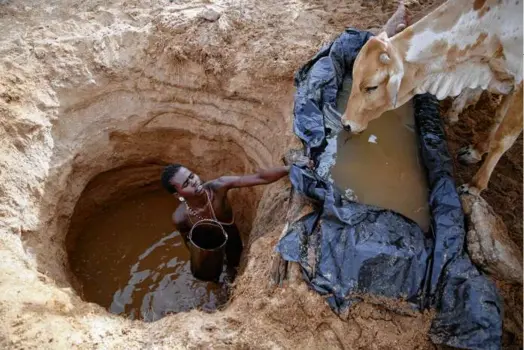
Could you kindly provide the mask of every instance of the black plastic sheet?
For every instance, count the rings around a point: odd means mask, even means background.
[[[286,234],[277,245],[277,250],[285,260],[299,263],[310,286],[324,297],[335,312],[342,313],[353,303],[359,301],[358,295],[364,294],[403,299],[419,310],[430,307],[436,308],[437,313],[430,330],[430,337],[435,344],[444,344],[460,348],[485,349],[498,349],[501,345],[502,324],[501,320],[502,306],[494,283],[481,274],[471,262],[464,248],[465,227],[463,213],[453,177],[452,161],[448,151],[436,100],[428,94],[414,97],[415,116],[420,149],[427,174],[430,194],[431,228],[427,234],[412,220],[393,211],[348,200],[336,186],[313,170],[293,166],[290,175],[294,189],[318,202],[318,209],[291,224]],[[294,131],[302,140],[308,154],[318,163],[327,144],[327,138],[341,131],[340,122],[337,115],[331,112],[336,107],[336,98],[345,74],[350,74],[353,62],[360,49],[373,34],[348,28],[332,43],[324,48],[296,73],[295,80],[296,90],[294,114]]]

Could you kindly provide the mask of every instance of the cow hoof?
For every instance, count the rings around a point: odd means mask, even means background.
[[[482,160],[482,155],[470,145],[470,146],[463,147],[459,150],[457,154],[459,162],[463,164],[473,164],[477,163]]]
[[[476,187],[469,184],[462,184],[457,190],[457,192],[461,195],[465,194],[469,194],[475,196],[480,196],[481,190]]]

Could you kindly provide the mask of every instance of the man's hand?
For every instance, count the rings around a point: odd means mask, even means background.
[[[301,155],[302,156],[297,156],[295,160],[294,158],[293,164],[298,166],[300,167],[305,166],[311,169],[315,168],[314,167],[314,161],[309,158],[305,156]]]
[[[289,165],[294,164],[300,167],[305,165],[306,166],[312,169],[314,166],[314,162],[306,156],[303,155],[303,150],[301,149],[292,149],[288,151],[287,151],[285,155],[282,157],[282,162],[283,160],[284,164]]]

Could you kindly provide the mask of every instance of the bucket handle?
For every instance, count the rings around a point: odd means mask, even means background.
[[[201,220],[196,222],[192,227],[188,235],[188,240],[193,244],[194,244],[192,240],[192,235],[194,228],[200,224],[209,224],[214,225],[220,227],[221,230],[225,238],[225,240],[224,244],[226,244],[228,240],[228,235],[224,228],[223,227],[218,221],[210,219],[203,219]],[[205,250],[209,250],[211,249],[206,249],[199,247],[197,248]],[[212,249],[210,250],[213,250],[221,247],[224,245],[220,245],[222,246]]]

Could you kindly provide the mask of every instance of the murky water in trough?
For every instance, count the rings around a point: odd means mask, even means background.
[[[178,203],[163,190],[155,190],[150,192],[129,197],[124,201],[111,204],[96,215],[92,216],[77,240],[75,256],[71,258],[71,263],[76,276],[82,282],[84,298],[107,308],[110,312],[131,318],[152,321],[159,319],[168,314],[199,308],[210,311],[227,302],[227,290],[225,284],[200,281],[190,273],[189,253],[179,233],[175,231],[170,218]]]
[[[430,219],[428,201],[428,188],[426,176],[418,150],[417,136],[414,129],[413,105],[409,102],[393,111],[388,112],[370,123],[368,127],[362,134],[349,136],[345,131],[340,132],[336,141],[336,163],[331,170],[332,178],[339,187],[343,189],[351,188],[360,202],[394,210],[408,217],[418,223],[423,230],[428,230]],[[346,83],[344,89],[338,96],[338,108],[342,113],[345,109],[350,88]]]

